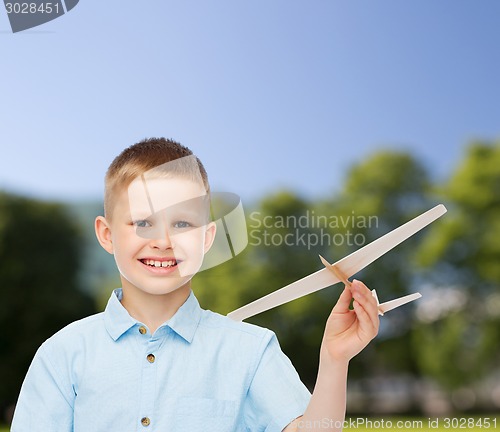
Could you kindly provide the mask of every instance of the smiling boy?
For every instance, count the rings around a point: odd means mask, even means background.
[[[320,350],[320,363],[316,385],[312,396],[302,383],[288,358],[283,353],[273,332],[250,324],[236,322],[219,314],[201,309],[191,288],[191,278],[201,267],[204,255],[209,251],[216,234],[216,227],[209,217],[209,185],[204,166],[187,148],[173,141],[161,138],[145,140],[126,149],[113,161],[106,175],[105,216],[96,218],[96,235],[103,248],[114,256],[123,286],[112,293],[105,311],[71,324],[47,340],[37,352],[23,384],[12,424],[11,432],[101,432],[148,431],[183,432],[210,431],[217,432],[321,430],[340,430],[345,413],[345,398],[348,363],[378,332],[378,314],[376,302],[367,287],[357,281],[343,291],[327,322]],[[348,309],[353,297],[354,310]]]

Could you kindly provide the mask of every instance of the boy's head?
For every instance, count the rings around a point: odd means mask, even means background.
[[[209,186],[206,172],[202,164],[189,149],[171,140],[154,138],[142,141],[126,149],[113,161],[106,175],[105,216],[96,218],[96,233],[99,241],[105,250],[114,255],[124,289],[135,289],[152,294],[165,294],[187,286],[190,279],[201,267],[204,255],[213,243],[216,229],[214,223],[209,221]]]
[[[106,219],[111,220],[117,196],[128,188],[133,181],[148,172],[152,175],[160,177],[169,176],[177,176],[197,181],[201,178],[207,195],[211,192],[206,171],[200,160],[194,155],[190,149],[170,139],[160,138],[149,138],[127,148],[116,157],[108,168],[105,179],[104,212]],[[182,163],[182,159],[191,156],[196,160],[196,165],[192,163]],[[168,163],[175,161],[177,163]]]

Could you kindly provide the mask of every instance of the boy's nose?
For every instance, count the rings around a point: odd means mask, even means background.
[[[173,243],[172,242],[171,237],[166,227],[162,227],[162,228],[158,230],[152,241],[154,247],[156,247],[160,249],[168,249],[173,247]]]

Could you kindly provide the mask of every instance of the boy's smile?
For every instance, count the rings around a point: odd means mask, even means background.
[[[177,261],[174,256],[172,259],[164,258],[145,258],[139,260],[151,271],[158,272],[161,274],[167,274],[175,270],[178,263],[178,259]]]

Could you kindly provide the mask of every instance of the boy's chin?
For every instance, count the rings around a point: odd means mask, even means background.
[[[122,287],[126,290],[127,288],[142,292],[146,294],[155,295],[164,295],[173,293],[179,291],[190,290],[191,286],[191,282],[192,276],[188,276],[184,277],[173,277],[169,278],[162,283],[152,284],[142,284],[138,283],[136,284],[122,277]]]
[[[142,291],[148,294],[162,296],[160,295],[165,295],[175,293],[182,291],[190,290],[190,281],[187,281],[187,282],[181,285],[172,287],[160,287],[156,288],[142,289]]]

